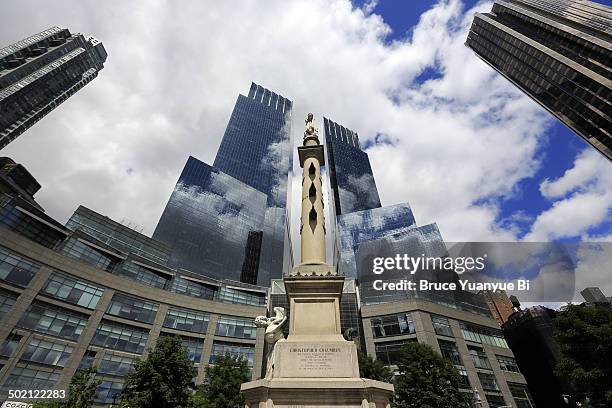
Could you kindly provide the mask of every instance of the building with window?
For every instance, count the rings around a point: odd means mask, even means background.
[[[386,268],[383,276],[373,271],[374,258],[392,258],[405,254],[412,257],[448,257],[446,245],[436,224],[418,226],[409,205],[405,203],[381,207],[367,154],[361,150],[358,137],[355,133],[325,118],[326,150],[329,176],[332,223],[335,233],[334,263],[341,275],[358,280],[358,305],[361,314],[360,343],[368,355],[381,361],[396,371],[401,347],[410,342],[426,343],[455,365],[463,379],[460,390],[476,398],[475,389],[482,400],[479,406],[486,408],[506,407],[535,408],[533,401],[497,321],[493,317],[482,294],[460,291],[380,290],[375,287],[375,281],[397,282],[403,279],[417,280],[423,278],[433,282],[457,282],[458,276],[454,271],[421,269],[414,271]],[[284,306],[275,296],[283,292],[273,286],[270,300]]]
[[[0,49],[0,124],[0,150],[39,120],[97,76],[107,58],[107,54],[101,42],[92,36],[86,37],[79,33],[72,34],[68,29],[55,26],[16,43]]]
[[[331,207],[336,215],[382,207],[367,153],[361,149],[358,134],[347,128],[324,117],[323,121],[327,156],[326,165],[331,190],[330,200],[333,204]]]
[[[466,43],[480,58],[546,109],[587,142],[608,158],[612,160],[612,118],[610,114],[612,102],[612,34],[610,28],[612,7],[586,0],[501,0],[495,2],[491,11],[487,13],[476,13]]]
[[[410,299],[401,301],[361,305],[361,314],[365,347],[368,355],[382,361],[396,371],[400,348],[407,343],[416,342],[427,344],[455,365],[464,380],[460,390],[474,396],[473,390],[477,389],[483,403],[479,406],[493,408],[507,406],[522,408],[536,408],[527,388],[525,379],[519,370],[513,355],[498,324],[490,315],[478,314],[474,312],[424,299]]]
[[[280,278],[292,265],[292,253],[289,235],[289,207],[288,203],[289,175],[292,168],[292,142],[290,130],[291,101],[273,92],[253,83],[247,96],[239,95],[212,167],[190,156],[184,168],[156,227],[153,238],[166,244],[172,249],[169,265],[176,268],[185,268],[204,276],[220,278],[227,277],[247,283],[269,286],[271,279]]]
[[[266,314],[267,288],[234,281],[205,278],[185,270],[173,269],[159,262],[159,255],[166,253],[162,244],[81,206],[67,223],[68,228],[49,221],[31,212],[21,212],[18,206],[9,206],[10,211],[18,211],[21,216],[19,223],[37,227],[35,238],[29,230],[0,223],[0,399],[5,398],[9,389],[65,389],[77,369],[96,365],[101,381],[97,405],[109,405],[123,389],[126,374],[133,368],[135,359],[143,357],[160,336],[179,335],[197,369],[196,385],[204,382],[204,367],[213,363],[217,354],[227,352],[245,357],[255,379],[261,374],[263,350],[263,330],[254,326],[254,317]],[[0,206],[1,213],[11,201],[5,201],[5,207]]]
[[[514,312],[502,326],[503,331],[508,343],[516,357],[516,361],[518,366],[528,382],[530,391],[537,406],[544,406],[553,408],[570,406],[576,408],[576,401],[570,401],[570,404],[566,404],[563,399],[563,395],[574,395],[572,385],[556,376],[554,371],[557,363],[561,357],[561,350],[553,335],[553,321],[556,311],[542,306],[537,306]]]

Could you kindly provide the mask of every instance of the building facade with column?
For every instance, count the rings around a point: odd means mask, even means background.
[[[354,206],[347,205],[347,194],[342,192],[341,186],[348,180],[358,184],[351,187],[351,191],[374,190],[378,196],[367,153],[361,150],[356,133],[324,118],[330,182],[329,193],[333,227],[335,231],[335,264],[341,274],[358,282],[357,292],[361,321],[360,333],[364,351],[391,368],[398,376],[397,363],[401,347],[410,342],[426,343],[455,365],[464,380],[460,390],[471,395],[476,406],[486,408],[508,407],[535,408],[524,377],[520,372],[497,321],[493,318],[483,295],[459,290],[452,293],[429,291],[390,291],[376,290],[373,286],[374,280],[397,281],[404,278],[405,271],[386,271],[384,276],[372,273],[373,257],[395,257],[398,253],[416,257],[445,257],[449,253],[436,223],[418,226],[409,204],[405,203],[382,207],[379,200],[367,200],[361,195],[360,205]],[[426,278],[435,282],[448,281],[456,282],[458,276],[453,271],[445,272],[435,271],[435,275],[428,274]],[[337,160],[354,163],[348,171]],[[416,279],[429,271],[416,271]]]
[[[513,355],[497,322],[485,313],[479,314],[446,304],[424,299],[405,299],[407,300],[360,306],[365,344],[368,355],[383,362],[393,370],[397,370],[400,349],[405,343],[416,342],[428,345],[454,364],[463,378],[463,382],[460,391],[471,394],[475,403],[479,397],[481,403],[473,406],[493,408],[507,406],[522,408],[535,408],[524,377],[520,372]]]
[[[609,159],[612,159],[612,71],[612,7],[586,0],[499,0],[494,2],[492,10],[487,13],[476,13],[466,43],[479,57],[556,117],[584,140]]]
[[[0,124],[0,150],[35,123],[95,78],[102,68],[107,56],[106,50],[100,41],[91,36],[86,37],[77,33],[72,34],[68,29],[56,26],[31,36],[16,43],[0,49]]]
[[[169,255],[162,244],[84,207],[79,207],[67,224],[70,228],[55,222],[41,211],[36,212],[11,196],[6,187],[2,189],[0,211],[0,400],[6,400],[9,389],[66,389],[76,369],[96,365],[101,381],[96,405],[108,405],[123,388],[126,374],[132,369],[135,359],[144,356],[160,336],[180,335],[189,357],[199,369],[195,384],[203,383],[205,366],[214,363],[215,355],[227,353],[244,355],[255,379],[261,371],[263,348],[263,330],[255,327],[253,321],[256,316],[266,314],[268,288],[233,281],[205,278],[187,271],[169,268],[162,260]]]

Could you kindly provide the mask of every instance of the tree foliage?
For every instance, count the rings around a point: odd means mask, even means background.
[[[457,369],[448,361],[444,359],[433,349],[428,345],[416,343],[408,343],[401,348],[399,360],[397,364],[400,374],[395,380],[395,391],[394,408],[470,408],[470,395],[462,393],[458,390],[461,378]]]
[[[243,395],[240,390],[241,384],[250,380],[250,372],[246,361],[243,356],[233,356],[229,354],[219,355],[215,358],[214,365],[207,367],[206,372],[207,380],[198,390],[191,400],[190,406],[200,408],[243,408],[245,405],[245,400]]]
[[[360,377],[379,381],[388,382],[393,382],[393,373],[382,361],[374,359],[366,354],[359,351],[358,357]]]
[[[94,400],[97,395],[97,387],[100,385],[101,381],[96,379],[97,369],[94,367],[83,370],[78,370],[72,378],[69,384],[69,388],[67,398],[65,401],[52,401],[38,402],[33,404],[33,408],[88,408],[92,406]]]
[[[192,390],[192,378],[196,376],[197,372],[192,361],[188,358],[186,349],[177,335],[170,337],[162,337],[158,340],[154,349],[150,351],[145,359],[136,362],[134,371],[127,375],[125,388],[121,395],[121,406],[133,408],[174,408],[187,406]]]
[[[558,312],[554,320],[555,330],[555,337],[561,348],[562,356],[556,367],[556,371],[559,376],[574,384],[576,391],[575,398],[580,401],[590,400],[590,405],[594,407],[612,407],[612,365],[610,361],[612,354],[612,306],[603,304],[596,305],[568,305]]]

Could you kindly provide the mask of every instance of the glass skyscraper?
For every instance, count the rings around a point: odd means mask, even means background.
[[[0,124],[0,150],[31,126],[97,76],[107,58],[107,54],[101,42],[91,36],[85,37],[81,34],[71,34],[69,30],[56,26],[34,35],[0,50]]]
[[[554,115],[562,122],[609,159],[612,159],[612,59],[612,7],[585,0],[501,0],[495,2],[491,12],[475,15],[466,43],[478,56]]]
[[[205,276],[238,280],[252,284],[270,285],[270,279],[279,278],[292,266],[292,252],[289,237],[289,213],[288,205],[289,175],[292,165],[290,123],[292,101],[253,83],[247,96],[239,95],[213,166],[190,157],[177,183],[153,235],[155,239],[165,243],[173,249],[169,265],[176,268],[183,268]]]
[[[382,207],[380,201],[368,156],[361,148],[357,133],[324,117],[324,125],[327,153],[327,170],[329,177],[333,207],[336,215]]]

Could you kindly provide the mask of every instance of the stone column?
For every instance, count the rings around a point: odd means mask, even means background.
[[[303,168],[301,224],[300,230],[301,238],[301,264],[325,264],[326,260],[325,235],[325,222],[323,210],[322,182],[320,169],[323,162],[323,147],[319,141],[312,114],[309,114],[306,120],[306,129],[304,135],[303,146],[299,148],[300,163]]]

